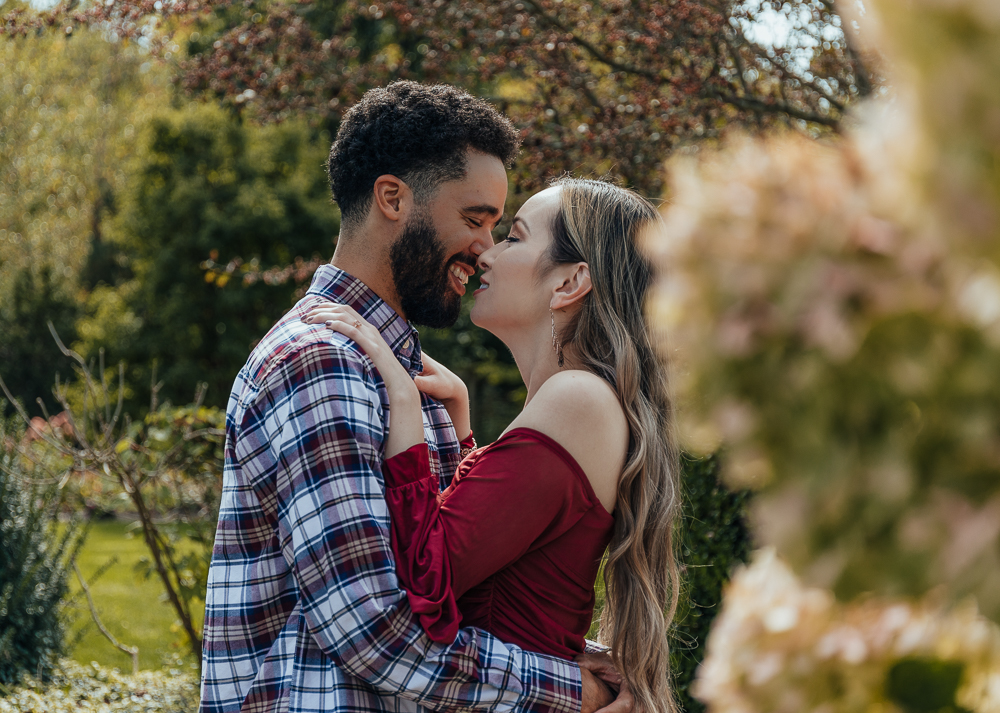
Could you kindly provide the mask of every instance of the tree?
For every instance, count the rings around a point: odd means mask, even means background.
[[[38,396],[55,405],[49,394],[58,352],[45,327],[46,320],[53,320],[64,335],[71,338],[88,292],[109,269],[87,270],[106,242],[105,218],[114,212],[114,197],[127,181],[122,166],[137,128],[155,103],[163,100],[165,85],[158,60],[138,52],[136,47],[111,42],[83,26],[73,33],[49,31],[29,37],[0,36],[0,265],[0,374],[6,376],[16,395],[34,412]]]
[[[240,255],[251,266],[290,263],[297,255],[330,254],[338,223],[321,166],[326,152],[298,122],[260,128],[244,123],[212,106],[193,106],[183,110],[159,114],[144,127],[131,168],[129,186],[118,193],[119,213],[108,226],[109,239],[132,273],[126,281],[92,294],[90,315],[80,323],[82,351],[93,356],[104,346],[112,359],[128,362],[130,385],[139,400],[147,401],[152,375],[163,382],[162,396],[180,404],[188,398],[192,383],[208,383],[207,404],[225,405],[234,377],[254,345],[293,301],[293,285],[273,286],[262,280],[251,285],[222,268],[206,271],[199,266],[207,260],[224,265]]]
[[[75,335],[75,323],[79,313],[79,304],[57,284],[51,264],[43,263],[34,269],[28,266],[14,276],[12,288],[8,294],[0,327],[4,336],[0,344],[0,363],[4,365],[0,373],[15,387],[11,395],[35,410],[35,399],[40,397],[49,409],[56,405],[51,396],[51,382],[60,365],[57,349],[48,341],[39,338],[47,320],[51,320],[64,334]]]
[[[839,129],[847,103],[872,92],[875,80],[863,60],[855,30],[845,27],[829,1],[735,3],[716,0],[673,0],[669,2],[565,2],[553,0],[507,0],[489,5],[458,0],[430,2],[409,1],[375,3],[346,1],[246,4],[236,25],[207,22],[192,38],[180,82],[189,95],[214,97],[258,120],[275,121],[306,114],[333,132],[342,113],[367,89],[400,78],[456,84],[494,99],[525,132],[525,151],[515,175],[515,206],[559,172],[612,173],[649,196],[660,193],[659,161],[676,147],[694,139],[717,137],[729,124],[763,128],[789,124],[816,132]],[[755,19],[770,12],[770,23],[785,24],[792,30],[783,47],[752,41]],[[235,19],[231,6],[225,5],[227,21]]]
[[[856,31],[845,27],[829,2],[747,4],[681,0],[665,3],[526,2],[485,4],[465,2],[304,2],[273,4],[221,5],[216,18],[201,20],[188,38],[188,59],[183,62],[178,82],[188,96],[215,98],[243,116],[267,123],[302,116],[334,133],[342,114],[369,88],[400,78],[457,84],[492,99],[521,127],[525,138],[523,155],[512,172],[511,213],[547,180],[568,170],[582,175],[610,175],[649,195],[658,195],[662,187],[660,161],[673,150],[692,141],[717,138],[731,124],[760,130],[789,125],[816,135],[839,130],[848,103],[872,92],[876,81],[863,61]],[[452,330],[421,330],[425,345],[470,381],[475,431],[494,438],[517,411],[523,391],[507,349],[463,318]],[[751,41],[755,20],[767,12],[794,29],[782,46]]]
[[[525,132],[525,151],[513,174],[512,211],[548,178],[567,170],[586,175],[611,174],[650,196],[660,193],[662,157],[689,142],[717,138],[728,124],[763,129],[786,124],[814,134],[839,130],[846,104],[871,92],[878,82],[867,67],[873,53],[859,49],[859,35],[824,1],[738,3],[713,0],[674,0],[668,3],[601,3],[536,1],[483,4],[463,1],[364,3],[354,1],[173,3],[159,8],[147,1],[126,0],[85,10],[64,5],[49,13],[8,12],[3,32],[17,38],[36,28],[101,26],[110,36],[138,42],[163,58],[185,51],[175,79],[178,88],[190,98],[215,99],[245,120],[267,123],[304,118],[318,137],[333,135],[343,112],[369,88],[399,78],[456,83],[499,103]],[[520,387],[507,351],[469,324],[446,332],[423,331],[432,353],[453,352],[452,366],[472,380],[473,394],[500,417],[477,408],[476,429],[489,436],[516,406]],[[156,353],[173,359],[176,331],[152,347],[145,343],[167,323],[147,324],[142,338],[133,330],[152,313],[120,295],[135,293],[138,282],[119,277],[105,281],[123,288],[97,291],[88,312],[110,317],[84,321],[82,347],[108,337],[133,347],[129,360],[149,364]],[[228,278],[235,259],[257,271],[271,267],[239,248],[211,257],[212,246],[201,246],[203,254],[187,258],[220,267]],[[211,346],[249,341],[214,338],[211,329],[227,321],[198,324],[200,370]],[[107,244],[95,245],[87,272],[116,269],[114,259],[128,263],[127,254],[110,255]],[[757,20],[766,15],[770,24],[791,28],[783,42],[762,42]],[[212,385],[209,399],[218,404],[226,392],[222,380]],[[170,373],[166,389],[174,383],[190,383],[185,375]],[[231,297],[240,283],[236,280],[225,289]],[[288,290],[273,294],[280,305]],[[148,380],[135,373],[132,380],[143,385]],[[304,248],[306,260],[317,248]]]

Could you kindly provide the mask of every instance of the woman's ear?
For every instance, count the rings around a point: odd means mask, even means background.
[[[373,187],[374,205],[379,214],[391,221],[405,220],[413,204],[412,193],[408,185],[396,176],[389,174],[385,174],[376,179]]]
[[[588,264],[584,262],[573,264],[568,271],[562,275],[564,279],[555,290],[550,303],[550,309],[555,310],[564,309],[578,304],[593,289]]]

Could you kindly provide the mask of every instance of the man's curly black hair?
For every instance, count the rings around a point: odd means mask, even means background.
[[[331,189],[341,211],[344,226],[359,225],[370,208],[374,183],[380,175],[391,174],[406,182],[419,200],[426,200],[443,181],[460,179],[465,176],[467,151],[471,149],[497,157],[508,169],[520,146],[519,134],[508,119],[485,101],[450,85],[423,85],[410,81],[397,81],[385,87],[370,90],[345,114],[332,147],[327,165]]]

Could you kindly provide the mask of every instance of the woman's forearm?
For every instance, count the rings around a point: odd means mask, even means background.
[[[389,458],[415,445],[424,443],[423,420],[420,392],[410,375],[402,366],[377,329],[366,321],[351,306],[335,303],[316,305],[302,320],[309,323],[324,322],[329,328],[354,340],[366,353],[378,371],[388,392],[389,402],[388,432],[385,444],[385,457]]]
[[[405,384],[400,380],[392,384],[386,384],[389,395],[389,431],[385,446],[385,458],[389,458],[413,446],[424,442],[423,418],[420,394],[415,384],[407,376]]]
[[[456,398],[447,400],[442,402],[446,409],[451,419],[459,441],[464,440],[471,432],[471,424],[469,398],[466,390],[462,395]]]

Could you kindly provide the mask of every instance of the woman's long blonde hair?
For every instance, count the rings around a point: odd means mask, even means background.
[[[672,409],[668,391],[666,369],[658,355],[646,317],[645,304],[653,278],[652,266],[636,245],[643,230],[660,220],[654,206],[634,192],[604,181],[563,178],[554,183],[561,187],[561,205],[553,226],[553,241],[547,260],[552,264],[587,262],[593,287],[576,316],[558,335],[564,345],[570,345],[585,368],[605,379],[616,391],[628,421],[630,435],[625,465],[618,484],[614,529],[604,566],[606,600],[600,622],[600,639],[611,647],[612,657],[642,708],[651,713],[677,710],[669,686],[668,628],[675,612],[679,591],[679,572],[674,552],[673,531],[680,507],[679,457],[672,433]]]

